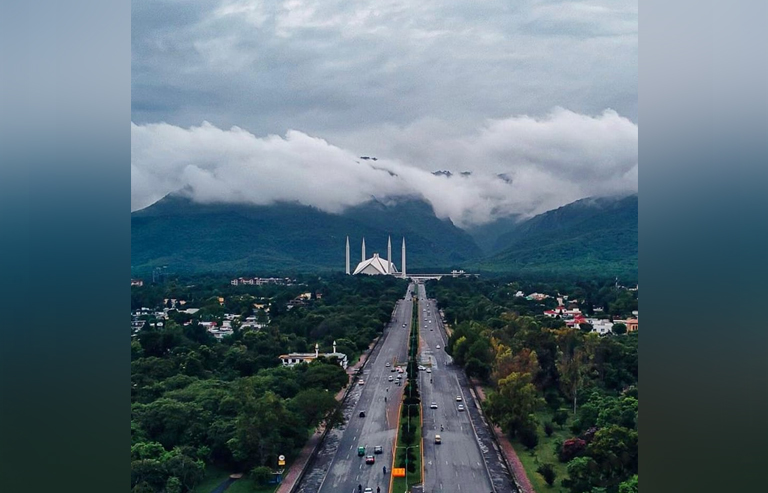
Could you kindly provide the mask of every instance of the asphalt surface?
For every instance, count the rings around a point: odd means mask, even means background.
[[[488,427],[469,389],[469,383],[460,367],[452,364],[452,359],[445,351],[447,337],[434,300],[427,300],[423,284],[418,284],[420,337],[421,341],[420,363],[430,370],[420,371],[420,388],[422,397],[423,417],[425,492],[463,492],[472,493],[505,492],[518,493]],[[435,434],[441,435],[441,444],[435,444]],[[460,404],[464,406],[464,411],[457,410]],[[430,408],[433,402],[437,405],[436,409]]]
[[[407,346],[411,325],[413,304],[407,294],[405,299],[398,302],[395,308],[392,320],[384,332],[381,340],[367,360],[363,368],[364,385],[353,382],[354,386],[344,404],[343,411],[347,423],[329,432],[297,490],[304,493],[356,493],[360,484],[362,488],[371,487],[375,493],[377,486],[383,493],[388,491],[397,423],[397,410],[401,400],[402,386],[395,385],[396,372],[391,372],[391,367],[386,367],[386,363],[406,365]],[[358,446],[366,446],[366,454],[375,456],[375,464],[367,465],[364,458],[357,455]],[[382,446],[383,454],[373,454],[374,446]],[[365,411],[366,417],[359,417],[359,411]],[[409,294],[415,288],[411,285],[408,289]],[[383,473],[382,467],[386,465],[387,473]],[[389,382],[389,376],[393,376],[393,382]]]

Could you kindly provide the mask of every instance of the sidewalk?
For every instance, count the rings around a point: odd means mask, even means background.
[[[309,439],[297,457],[289,467],[287,472],[285,473],[282,481],[275,493],[290,493],[301,476],[309,461],[320,443],[325,432],[325,427],[321,424]],[[356,364],[347,368],[348,380],[347,386],[339,391],[335,397],[337,401],[341,401],[352,383],[354,375],[357,371],[365,362],[371,350],[376,343],[375,339],[371,344],[366,352],[362,354]]]
[[[502,451],[506,458],[510,466],[513,470],[512,472],[517,483],[521,490],[521,493],[536,493],[528,478],[525,470],[509,440],[499,427],[489,422],[488,423],[497,439]],[[481,401],[485,401],[486,396],[482,387],[473,378],[472,383],[478,397]]]

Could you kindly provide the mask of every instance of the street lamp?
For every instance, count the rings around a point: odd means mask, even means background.
[[[407,480],[408,468],[408,450],[412,448],[419,448],[419,445],[412,445],[408,446],[397,446],[394,448],[399,449],[406,449],[405,462],[405,478],[406,488],[405,493],[409,492],[408,491],[408,484]]]
[[[408,422],[407,420],[408,426],[408,431],[410,434],[410,407],[413,406],[418,406],[421,404],[416,403],[413,403],[409,404],[403,404],[407,407],[408,411]]]

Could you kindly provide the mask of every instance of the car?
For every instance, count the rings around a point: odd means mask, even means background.
[[[441,436],[439,435],[435,435],[435,444],[441,444]]]
[[[392,367],[390,371],[393,372],[394,372],[398,370],[394,367]]]
[[[436,349],[441,349],[440,345],[438,345],[440,344],[436,345]]]
[[[402,378],[402,374],[398,374],[397,376],[397,380],[400,381]]]
[[[430,327],[430,331],[433,331],[432,327],[431,329]]]
[[[373,493],[373,489],[371,487],[367,487],[364,489],[364,493]]]
[[[365,459],[366,464],[374,464],[375,462],[375,457],[372,455],[368,455]]]
[[[383,449],[382,446],[375,446],[374,449],[374,454],[381,454],[383,453]]]
[[[460,396],[456,396],[456,401],[462,401],[462,397]]]
[[[362,379],[360,380],[359,381],[359,385],[364,385],[365,383],[366,382]]]
[[[359,413],[359,417],[363,418],[366,417],[365,411],[360,411]]]
[[[390,361],[389,363],[388,361],[385,366],[388,367],[392,366],[391,365]]]
[[[404,322],[402,325],[403,329],[404,328],[407,326]]]
[[[427,373],[431,373],[431,371],[432,373],[431,368],[427,368],[426,371]]]
[[[422,371],[426,369],[427,368],[421,365],[419,365],[418,368],[418,370]]]
[[[392,382],[394,380],[392,375],[391,374],[388,378],[388,381]]]
[[[436,402],[432,402],[430,406],[431,409],[437,409],[438,407]]]
[[[366,450],[364,446],[359,446],[358,449],[358,456],[364,456]]]
[[[458,411],[464,411],[464,405],[460,404],[458,406]]]

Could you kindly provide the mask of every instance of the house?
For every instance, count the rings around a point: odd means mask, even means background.
[[[627,318],[629,319],[621,320],[614,320],[614,323],[620,323],[624,324],[627,328],[627,333],[629,333],[634,332],[638,330],[638,319],[636,318]]]

